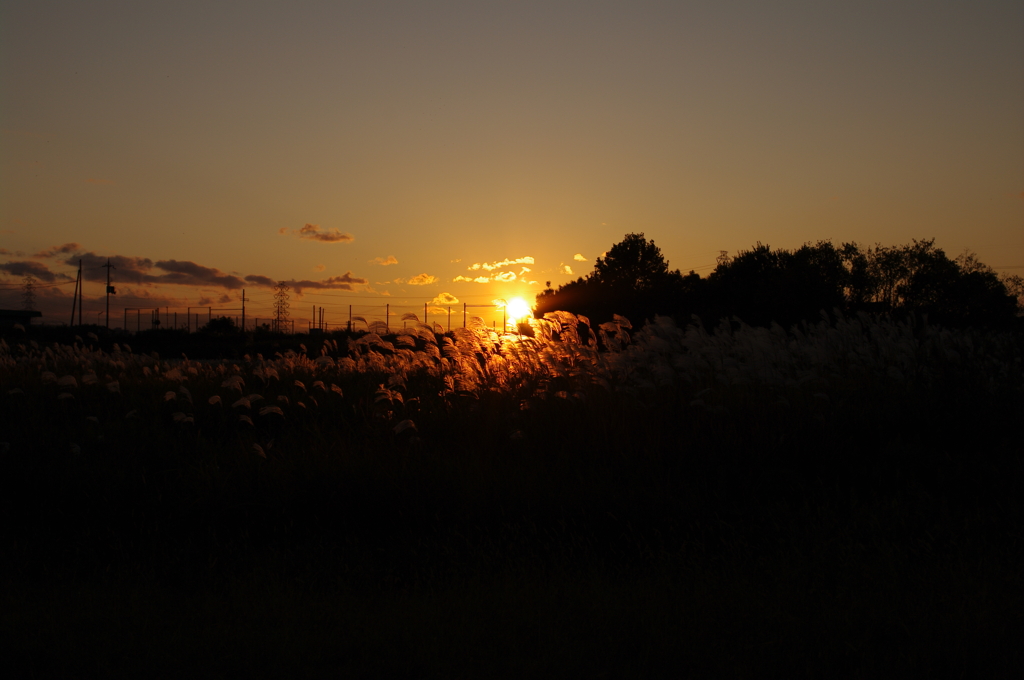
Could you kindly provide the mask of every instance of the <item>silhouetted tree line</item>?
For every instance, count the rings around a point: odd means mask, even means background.
[[[694,313],[709,327],[724,318],[736,317],[751,325],[767,326],[774,322],[787,327],[804,320],[819,320],[821,311],[865,312],[894,315],[926,314],[930,321],[945,325],[976,325],[1003,326],[1017,322],[1024,283],[1020,276],[1001,277],[969,252],[951,260],[930,238],[905,245],[864,247],[852,242],[836,246],[829,241],[806,244],[795,250],[774,249],[760,243],[730,259],[724,253],[714,271],[707,278],[670,269],[659,248],[641,234],[628,234],[595,263],[594,271],[554,290],[550,286],[536,297],[536,315],[559,309],[585,315],[596,323],[611,320],[613,314],[622,314],[638,325],[656,314],[669,315],[686,324]]]

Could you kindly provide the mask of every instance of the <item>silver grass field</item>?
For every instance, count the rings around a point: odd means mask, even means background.
[[[84,336],[62,345],[13,330],[0,338],[0,455],[4,512],[1,632],[12,664],[26,676],[105,677],[396,675],[400,677],[758,677],[1009,676],[1024,663],[1020,422],[1024,421],[1024,344],[1017,333],[935,327],[922,321],[831,315],[789,329],[750,327],[735,320],[707,330],[697,319],[683,328],[664,316],[636,329],[623,317],[593,328],[587,319],[559,311],[502,336],[479,324],[444,335],[421,323],[400,331],[294,337],[294,344],[272,356],[248,354],[239,360],[198,360],[131,349],[136,339]]]

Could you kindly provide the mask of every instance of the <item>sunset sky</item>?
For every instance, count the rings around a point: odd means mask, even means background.
[[[273,282],[290,281],[292,316],[303,330],[315,304],[325,307],[328,322],[395,306],[487,304],[495,298],[534,297],[548,280],[556,286],[592,271],[594,259],[631,232],[642,232],[659,246],[672,267],[708,275],[721,249],[735,253],[760,242],[785,249],[821,239],[893,245],[930,237],[952,257],[968,248],[1000,272],[1024,274],[1024,4],[1017,0],[850,1],[546,2],[338,2],[118,2],[7,0],[0,13],[0,308],[20,309],[22,276],[32,272],[41,286],[35,293],[46,323],[67,322],[78,259],[86,263],[86,321],[101,324],[106,257],[117,266],[110,325],[121,326],[124,307],[236,307],[244,285],[251,317],[271,315]]]

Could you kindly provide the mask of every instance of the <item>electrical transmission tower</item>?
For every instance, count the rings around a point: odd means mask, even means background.
[[[274,306],[275,312],[274,327],[274,331],[279,332],[285,332],[285,327],[287,326],[290,306],[288,300],[290,287],[283,281],[277,284],[274,288]]]
[[[23,279],[23,310],[35,310],[35,294],[34,290],[35,286],[35,281],[34,276],[30,274],[26,274]]]

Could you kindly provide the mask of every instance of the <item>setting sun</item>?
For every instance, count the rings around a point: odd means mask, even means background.
[[[509,323],[517,323],[526,318],[532,315],[532,308],[524,299],[519,296],[508,301],[506,309],[508,315]]]

